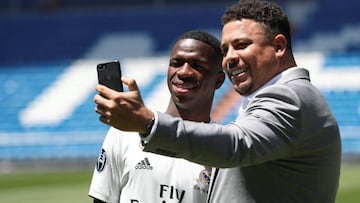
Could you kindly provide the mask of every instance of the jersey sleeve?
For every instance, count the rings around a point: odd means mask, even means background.
[[[119,201],[121,191],[120,184],[120,179],[122,171],[121,167],[118,167],[120,159],[118,153],[119,146],[116,146],[117,140],[117,130],[113,128],[110,128],[105,138],[95,166],[89,192],[88,195],[93,198],[99,199],[108,203],[118,203]]]

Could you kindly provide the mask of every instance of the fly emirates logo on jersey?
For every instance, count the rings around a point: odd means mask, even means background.
[[[172,185],[162,184],[160,184],[160,187],[158,187],[160,191],[156,192],[157,195],[158,193],[161,200],[161,203],[168,203],[166,202],[172,203],[179,202],[177,203],[182,203],[184,199],[185,193],[187,191],[180,189],[179,189]],[[153,170],[153,166],[151,166],[151,164],[148,158],[146,156],[145,158],[141,160],[137,165],[136,163],[135,169],[140,170]],[[146,203],[135,199],[131,199],[130,202],[133,203]]]
[[[167,197],[171,200],[176,198],[176,201],[177,199],[179,203],[181,203],[183,199],[185,194],[185,190],[178,189],[173,186],[165,185],[160,185],[160,198],[167,198]],[[166,200],[162,201],[165,202],[165,201]]]
[[[162,200],[161,203],[174,202],[182,203],[185,195],[185,190],[178,189],[174,187],[175,186],[161,184],[160,187],[160,199]],[[132,199],[129,201],[132,203],[143,203],[138,200]]]

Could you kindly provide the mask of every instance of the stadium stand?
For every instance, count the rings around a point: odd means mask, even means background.
[[[145,101],[151,107],[160,110],[166,106],[168,95],[166,81],[167,56],[172,43],[179,34],[190,29],[205,29],[220,37],[221,28],[220,19],[226,3],[212,4],[206,7],[202,4],[192,6],[176,5],[179,1],[163,1],[174,6],[155,6],[155,1],[144,1],[141,7],[131,8],[119,5],[112,0],[103,1],[104,9],[94,7],[100,2],[95,0],[88,1],[88,8],[79,9],[81,1],[59,1],[57,9],[46,12],[34,12],[25,9],[39,8],[38,3],[44,1],[19,1],[21,5],[11,5],[9,1],[0,1],[0,9],[11,8],[8,12],[0,12],[0,26],[7,29],[0,29],[0,85],[0,110],[3,114],[0,118],[0,160],[22,160],[84,158],[94,158],[97,154],[108,127],[98,121],[92,99],[95,93],[96,75],[95,67],[98,62],[117,59],[122,62],[123,74],[137,79]],[[281,5],[290,10],[302,8],[296,12],[296,25],[294,40],[294,50],[298,53],[300,65],[310,68],[314,84],[322,90],[340,124],[343,142],[343,154],[360,154],[360,55],[358,38],[360,29],[358,29],[359,16],[353,16],[353,9],[360,8],[360,3],[352,2],[352,6],[339,5],[335,0],[311,1],[281,1]],[[214,102],[215,108],[231,90],[231,85],[227,80],[217,93]],[[228,112],[219,122],[227,123],[236,118],[237,106],[232,104],[221,111]],[[333,16],[334,12],[344,14]],[[70,5],[78,9],[70,9]],[[298,7],[303,2],[304,7]]]
[[[306,20],[297,31],[294,36],[296,38],[295,45],[298,51],[309,51],[307,50],[326,52],[337,52],[341,51],[345,52],[350,51],[360,51],[360,40],[358,36],[360,35],[360,15],[356,15],[360,8],[360,2],[356,1],[346,0],[341,2],[334,0],[322,0],[312,6]]]

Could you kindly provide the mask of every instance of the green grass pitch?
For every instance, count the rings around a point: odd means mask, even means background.
[[[67,202],[82,203],[91,203],[92,199],[87,196],[92,173],[89,169],[84,171],[53,172],[9,173],[0,174],[0,196],[1,202],[12,203],[63,203]],[[360,165],[347,165],[342,167],[340,186],[336,203],[358,203],[360,200]]]
[[[20,173],[0,174],[0,201],[10,203],[83,203],[90,203],[92,199],[87,196],[88,191],[92,174],[91,171],[74,171],[70,172],[44,172]]]

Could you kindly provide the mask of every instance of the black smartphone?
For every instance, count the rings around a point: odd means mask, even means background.
[[[117,91],[122,92],[123,90],[123,85],[121,81],[121,69],[120,62],[118,61],[110,61],[112,62],[101,63],[97,65],[98,83],[106,86]]]

